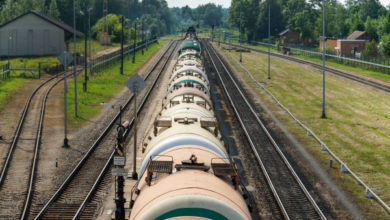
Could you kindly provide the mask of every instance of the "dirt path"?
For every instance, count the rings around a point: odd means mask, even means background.
[[[42,83],[51,77],[50,75],[42,75],[41,79],[37,80],[33,80],[27,83],[19,90],[12,95],[9,99],[6,107],[0,110],[0,134],[4,140],[0,140],[0,167],[2,167],[7,154],[14,135],[15,130],[19,121],[20,116],[27,101],[33,90]]]

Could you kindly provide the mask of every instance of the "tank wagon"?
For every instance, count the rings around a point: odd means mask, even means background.
[[[243,196],[243,189],[240,184],[238,170],[235,164],[230,160],[221,135],[215,115],[210,95],[210,86],[201,57],[201,47],[194,33],[189,31],[179,50],[179,55],[170,77],[167,93],[162,105],[162,109],[155,119],[152,127],[148,132],[143,142],[142,154],[143,160],[140,169],[140,179],[133,188],[131,206],[132,210],[130,219],[233,219],[252,219],[247,204]]]

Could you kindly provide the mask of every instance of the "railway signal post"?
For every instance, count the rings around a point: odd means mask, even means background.
[[[138,121],[137,112],[137,93],[139,92],[146,87],[146,84],[144,80],[137,74],[135,74],[130,80],[126,82],[126,86],[133,92],[134,98],[134,118],[135,116],[134,125],[134,137],[133,156],[133,170],[132,177],[135,181],[136,180],[138,179],[138,175],[136,171],[136,167],[137,141],[137,119]]]
[[[117,129],[117,143],[116,150],[114,158],[114,163],[115,169],[112,170],[113,175],[117,176],[116,181],[117,179],[117,189],[115,201],[116,205],[115,218],[117,220],[121,220],[125,219],[125,212],[124,205],[126,201],[124,197],[124,175],[127,175],[127,171],[124,169],[126,158],[125,159],[124,146],[125,134],[127,127],[128,129],[129,121],[127,121],[124,123],[119,125]],[[122,112],[122,107],[120,107],[120,116]]]
[[[70,147],[68,143],[67,134],[67,82],[66,78],[67,74],[67,67],[73,60],[72,56],[69,52],[65,51],[58,57],[58,59],[64,66],[64,143],[63,147],[67,148]]]

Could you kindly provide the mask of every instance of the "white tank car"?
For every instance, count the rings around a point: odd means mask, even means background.
[[[222,219],[252,219],[248,207],[243,197],[239,181],[238,171],[234,163],[229,160],[229,156],[222,139],[218,126],[210,96],[209,80],[204,71],[204,66],[201,59],[201,51],[199,42],[193,39],[185,39],[181,45],[179,57],[172,72],[166,97],[161,111],[155,120],[153,125],[143,141],[143,160],[140,169],[140,178],[132,191],[132,209],[130,219]]]

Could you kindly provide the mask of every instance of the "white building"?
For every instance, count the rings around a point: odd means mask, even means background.
[[[30,11],[4,24],[0,25],[0,56],[23,56],[57,55],[67,49],[67,47],[73,36],[73,28],[43,13],[35,11]],[[77,37],[84,37],[83,33],[76,31]]]

